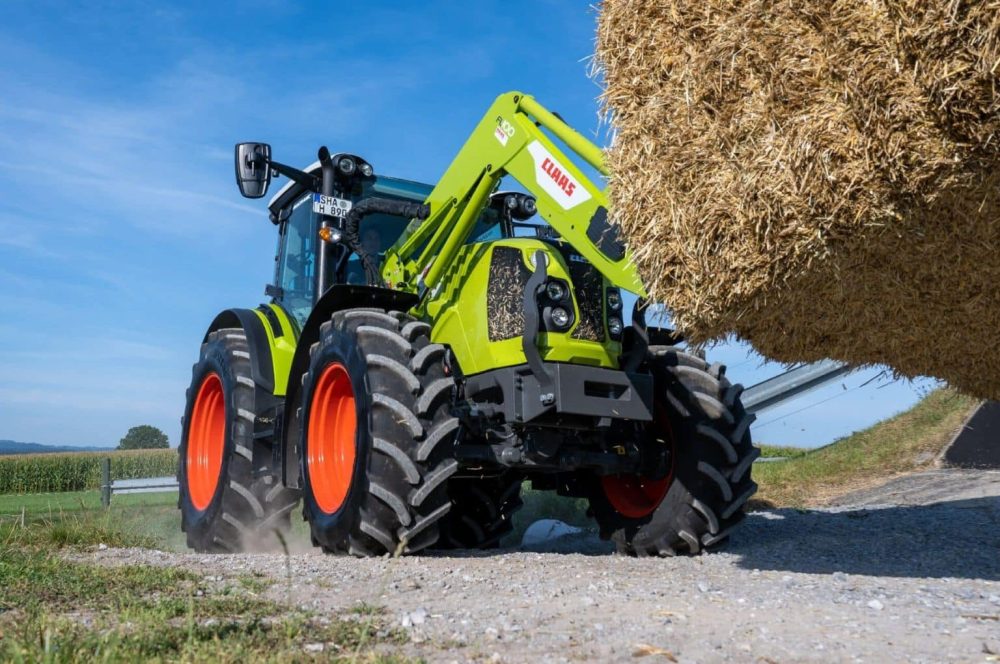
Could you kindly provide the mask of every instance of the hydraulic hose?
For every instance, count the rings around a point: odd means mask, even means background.
[[[361,201],[352,207],[345,219],[345,242],[359,257],[365,272],[368,285],[377,286],[384,286],[381,275],[368,254],[361,245],[359,229],[361,220],[368,215],[381,213],[399,217],[423,220],[427,219],[430,214],[430,207],[425,204],[374,197]]]

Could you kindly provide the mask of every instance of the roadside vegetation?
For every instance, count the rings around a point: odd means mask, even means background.
[[[304,610],[279,604],[265,596],[271,583],[250,574],[231,578],[205,577],[185,570],[138,565],[107,567],[91,562],[90,552],[100,545],[118,547],[163,545],[155,536],[131,530],[112,513],[77,512],[17,521],[5,519],[0,526],[0,661],[20,662],[135,661],[189,662],[298,661],[402,662],[393,653],[404,638],[379,611],[368,607],[339,616],[317,616]]]
[[[101,459],[110,458],[112,477],[116,479],[128,479],[174,475],[177,467],[177,453],[175,449],[137,450],[82,453],[73,452],[0,456],[0,494],[21,493],[71,492],[99,488],[101,479],[100,466]]]
[[[789,456],[788,460],[754,464],[753,474],[760,488],[750,507],[794,507],[821,506],[847,493],[876,485],[898,475],[931,467],[978,401],[948,389],[942,389],[933,392],[911,409],[882,422],[823,447],[807,451],[782,448],[768,450],[774,456]]]
[[[96,491],[18,495],[0,495],[0,533],[6,532],[6,528],[15,526],[29,528],[37,526],[43,532],[66,541],[55,544],[82,544],[89,540],[111,546],[112,542],[100,540],[99,534],[126,534],[130,538],[150,543],[154,548],[170,551],[184,551],[185,543],[181,532],[176,493],[131,494],[113,497],[111,508],[105,510],[101,507],[100,492]]]
[[[797,457],[806,454],[808,450],[800,447],[780,446],[769,445],[755,442],[755,445],[761,450],[761,457],[765,458],[786,459]]]

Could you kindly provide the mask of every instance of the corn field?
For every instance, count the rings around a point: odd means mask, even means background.
[[[0,456],[0,493],[43,493],[86,490],[99,488],[101,479],[100,461],[104,458],[111,458],[111,474],[113,479],[132,479],[174,475],[177,467],[177,451],[172,449],[79,453],[56,453]]]

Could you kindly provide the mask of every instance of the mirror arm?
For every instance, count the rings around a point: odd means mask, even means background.
[[[278,173],[287,177],[297,183],[305,187],[310,191],[315,192],[319,192],[320,186],[320,182],[319,178],[284,164],[271,160],[265,162],[267,166]]]

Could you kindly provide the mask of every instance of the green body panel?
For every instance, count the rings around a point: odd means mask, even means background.
[[[614,260],[603,253],[586,234],[591,220],[598,208],[607,209],[607,199],[602,189],[593,184],[542,130],[547,129],[595,168],[605,172],[600,150],[532,99],[518,92],[508,92],[497,98],[425,201],[432,210],[427,221],[414,221],[387,253],[383,271],[384,278],[392,287],[416,292],[437,287],[465,241],[490,193],[495,190],[505,175],[511,175],[536,197],[538,212],[555,230],[613,284],[646,297],[645,289],[628,252],[620,260]]]
[[[561,254],[544,242],[529,237],[463,245],[443,276],[435,297],[426,304],[426,316],[432,323],[432,341],[448,345],[452,350],[463,372],[470,375],[489,370],[526,363],[521,336],[497,341],[490,341],[487,296],[490,274],[490,261],[493,250],[498,247],[513,247],[519,249],[525,266],[529,271],[534,269],[528,258],[540,249],[548,255],[547,273],[550,278],[559,278],[571,284],[568,269]],[[564,333],[539,333],[538,344],[543,360],[617,368],[621,344],[606,338],[605,343],[574,339],[572,335],[580,320],[580,312],[574,296],[573,306],[577,322]],[[520,292],[512,292],[519,305],[521,301]]]
[[[253,310],[261,321],[267,336],[272,364],[275,388],[274,396],[282,396],[286,394],[292,361],[296,347],[298,335],[298,330],[289,317],[281,307],[275,304],[263,305],[268,306],[276,315],[283,333],[281,337],[275,337],[270,323],[264,313],[258,310]]]
[[[606,213],[608,202],[603,190],[590,181],[543,130],[543,128],[602,174],[606,174],[602,151],[534,100],[516,91],[499,95],[425,201],[432,211],[427,221],[413,221],[386,255],[382,273],[389,286],[420,294],[423,298],[413,313],[432,323],[432,339],[451,347],[464,373],[469,374],[526,363],[521,336],[501,341],[490,341],[487,308],[490,253],[495,246],[519,246],[529,270],[534,270],[527,258],[540,249],[549,256],[548,275],[570,281],[562,255],[546,242],[522,238],[467,245],[468,237],[488,200],[506,175],[514,178],[535,197],[538,213],[560,236],[603,275],[606,283],[645,296],[646,292],[628,252],[617,260],[603,253],[587,234],[594,217]],[[572,328],[565,333],[540,333],[537,341],[543,360],[617,368],[622,345],[605,335],[603,342],[573,339]],[[577,325],[581,317],[574,297]]]

